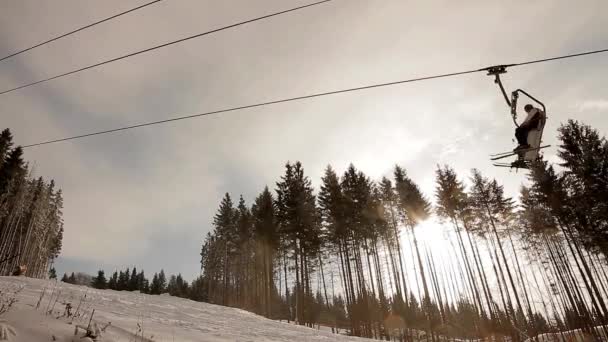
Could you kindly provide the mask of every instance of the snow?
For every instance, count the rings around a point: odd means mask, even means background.
[[[246,311],[164,295],[158,296],[142,294],[138,292],[127,292],[108,290],[100,290],[59,282],[21,277],[0,277],[0,290],[5,293],[23,287],[16,297],[18,301],[11,307],[10,311],[0,316],[0,341],[35,342],[44,341],[73,342],[85,342],[94,340],[83,337],[89,323],[90,315],[95,309],[91,325],[93,329],[99,331],[108,325],[98,341],[109,342],[162,342],[201,341],[218,342],[231,341],[256,342],[287,341],[291,342],[306,341],[371,341],[367,339],[334,334],[323,327],[319,330],[267,319]],[[541,334],[536,341],[589,341],[593,339],[579,330],[558,334]],[[64,316],[67,302],[72,306],[71,313],[80,312],[76,319]],[[606,341],[604,330],[597,326],[596,331]],[[44,293],[38,309],[35,307]],[[81,327],[75,336],[76,326]]]
[[[69,342],[74,341],[87,341],[82,330],[75,336],[76,325],[87,327],[93,309],[95,310],[91,325],[96,324],[99,330],[111,322],[103,334],[101,341],[117,342],[122,341],[165,341],[169,342],[180,341],[246,341],[250,342],[291,341],[370,341],[365,339],[334,334],[328,331],[314,329],[271,320],[246,311],[169,296],[155,296],[138,293],[96,289],[59,282],[21,277],[0,277],[0,289],[24,287],[17,295],[18,300],[8,313],[1,316],[0,328],[13,329],[16,334],[8,333],[8,340],[28,342],[49,341]],[[70,303],[73,314],[80,304],[79,312],[85,314],[75,319],[60,316],[65,313],[66,303]],[[36,311],[36,306],[43,291],[45,295]],[[51,314],[44,314],[47,309],[52,310]]]
[[[581,329],[577,329],[558,333],[550,333],[538,335],[535,340],[529,339],[524,342],[568,342],[572,341],[579,342],[595,341],[595,338],[591,334],[583,332]],[[608,338],[605,331],[608,331],[608,326],[598,326],[594,328],[596,336],[597,336],[603,341],[608,341]]]

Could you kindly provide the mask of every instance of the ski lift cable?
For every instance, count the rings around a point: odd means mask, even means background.
[[[68,36],[87,29],[97,25],[111,20],[124,15],[144,8],[159,2],[163,0],[155,0],[150,2],[149,2],[116,14],[76,29],[47,40],[27,48],[18,51],[8,55],[0,58],[0,62],[34,49],[55,41]]]
[[[325,96],[382,87],[413,82],[473,73],[479,72],[477,70],[470,70],[461,72],[423,77],[399,81],[371,85],[332,91],[276,100],[229,108],[201,113],[190,115],[182,116],[128,126],[107,130],[47,141],[21,146],[26,148],[82,138],[137,128],[177,121],[218,114],[271,105],[308,99]]]
[[[50,77],[36,81],[0,92],[0,95],[2,95],[43,83],[94,68],[131,57],[169,46],[216,33],[236,27],[288,13],[307,8],[333,1],[334,0],[323,0],[273,13],[239,22],[211,30],[175,40],[148,48],[117,57],[73,70]]]
[[[535,60],[519,63],[514,64],[509,66],[521,66],[539,63],[558,60],[562,59],[566,59],[570,58],[583,56],[608,52],[608,49],[604,49],[600,50],[597,50],[584,52],[554,57],[542,59]]]
[[[321,97],[365,90],[391,86],[402,84],[463,75],[487,71],[487,68],[476,69],[414,78],[403,80],[356,87],[318,93],[257,103],[211,111],[196,114],[181,116],[155,121],[148,122],[127,126],[68,137],[40,142],[22,146],[25,148],[56,143],[122,131],[148,126],[163,124],[171,122],[225,113],[254,108]],[[529,61],[514,64],[506,65],[506,67],[512,67],[544,62],[593,54],[608,52],[608,49],[604,49],[568,55]]]

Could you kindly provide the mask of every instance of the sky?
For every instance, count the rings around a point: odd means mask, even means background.
[[[490,76],[476,74],[374,89],[264,107],[31,148],[24,153],[37,175],[54,180],[63,190],[65,231],[62,254],[57,262],[58,272],[109,270],[136,266],[150,273],[162,269],[191,279],[199,273],[200,247],[221,198],[226,192],[250,202],[267,185],[273,189],[287,161],[300,160],[316,187],[328,163],[341,173],[351,163],[375,180],[390,175],[395,164],[401,165],[432,200],[436,165],[449,163],[465,180],[473,167],[500,181],[513,197],[525,181],[525,173],[492,167],[488,154],[512,150],[514,127],[502,97]],[[17,144],[28,144],[121,126],[302,95],[548,57],[608,47],[608,28],[605,24],[606,1],[465,1],[335,0],[328,3],[210,35],[0,96],[0,128],[10,127]],[[166,0],[0,63],[0,91],[172,40],[308,3],[293,0]],[[549,111],[543,141],[554,146],[546,150],[545,157],[556,162],[556,129],[570,117],[588,123],[604,134],[608,133],[607,54],[513,68],[503,78],[507,90],[522,88],[545,102]],[[0,57],[54,36],[139,5],[147,1],[20,0],[0,2]]]

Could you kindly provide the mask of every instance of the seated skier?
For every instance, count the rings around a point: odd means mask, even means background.
[[[524,108],[527,114],[526,118],[515,131],[515,136],[517,140],[519,145],[514,151],[525,149],[529,149],[531,147],[528,143],[527,138],[530,131],[535,129],[538,127],[539,121],[541,118],[541,113],[540,109],[536,108],[530,104],[526,104]]]

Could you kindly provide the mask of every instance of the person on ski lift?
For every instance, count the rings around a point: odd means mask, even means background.
[[[541,111],[537,108],[530,104],[525,104],[524,109],[527,114],[526,118],[519,126],[515,131],[515,136],[518,142],[519,146],[515,150],[529,149],[531,146],[529,145],[527,140],[528,134],[531,130],[536,129],[538,126],[541,115],[540,116]]]

